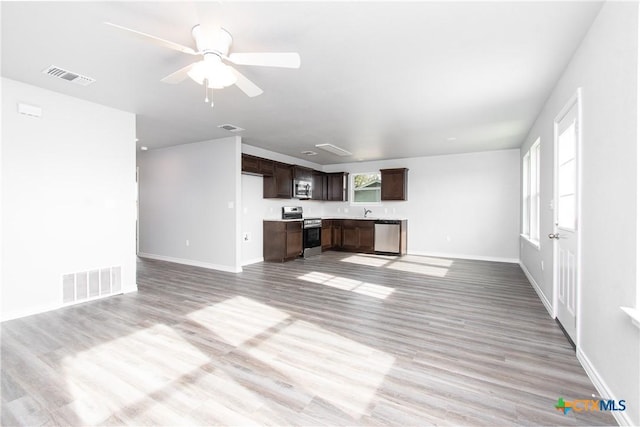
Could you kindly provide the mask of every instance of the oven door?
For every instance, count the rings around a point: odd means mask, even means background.
[[[321,253],[321,235],[322,227],[312,227],[303,229],[303,239],[304,257],[315,255]]]

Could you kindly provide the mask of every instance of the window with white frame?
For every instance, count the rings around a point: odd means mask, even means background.
[[[352,180],[351,185],[352,191],[351,204],[377,204],[381,202],[381,174],[378,172],[370,172],[366,173],[358,173],[352,174]]]
[[[539,244],[540,234],[540,181],[539,177],[540,173],[540,140],[539,137],[523,157],[522,162],[522,235],[535,244]]]

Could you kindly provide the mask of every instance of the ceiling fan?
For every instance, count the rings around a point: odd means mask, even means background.
[[[202,25],[195,25],[191,32],[195,42],[196,49],[106,21],[105,24],[158,45],[184,53],[202,57],[202,59],[176,71],[160,80],[165,83],[176,84],[189,77],[197,83],[205,86],[205,92],[209,89],[219,89],[235,84],[246,94],[250,97],[254,97],[264,93],[259,87],[226,62],[238,65],[267,66],[273,67],[300,68],[300,55],[295,52],[267,52],[245,53],[229,53],[233,39],[230,33],[222,27],[209,27]],[[207,91],[204,102],[209,102]]]

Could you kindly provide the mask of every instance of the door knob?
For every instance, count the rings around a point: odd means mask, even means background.
[[[548,233],[548,238],[551,239],[558,239],[560,238],[559,233],[550,233],[549,235]]]

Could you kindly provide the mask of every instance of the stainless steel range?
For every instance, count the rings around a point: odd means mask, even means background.
[[[319,254],[321,253],[321,242],[322,220],[319,218],[303,218],[303,212],[302,207],[282,207],[282,220],[302,220],[303,224],[303,257],[307,257]]]

